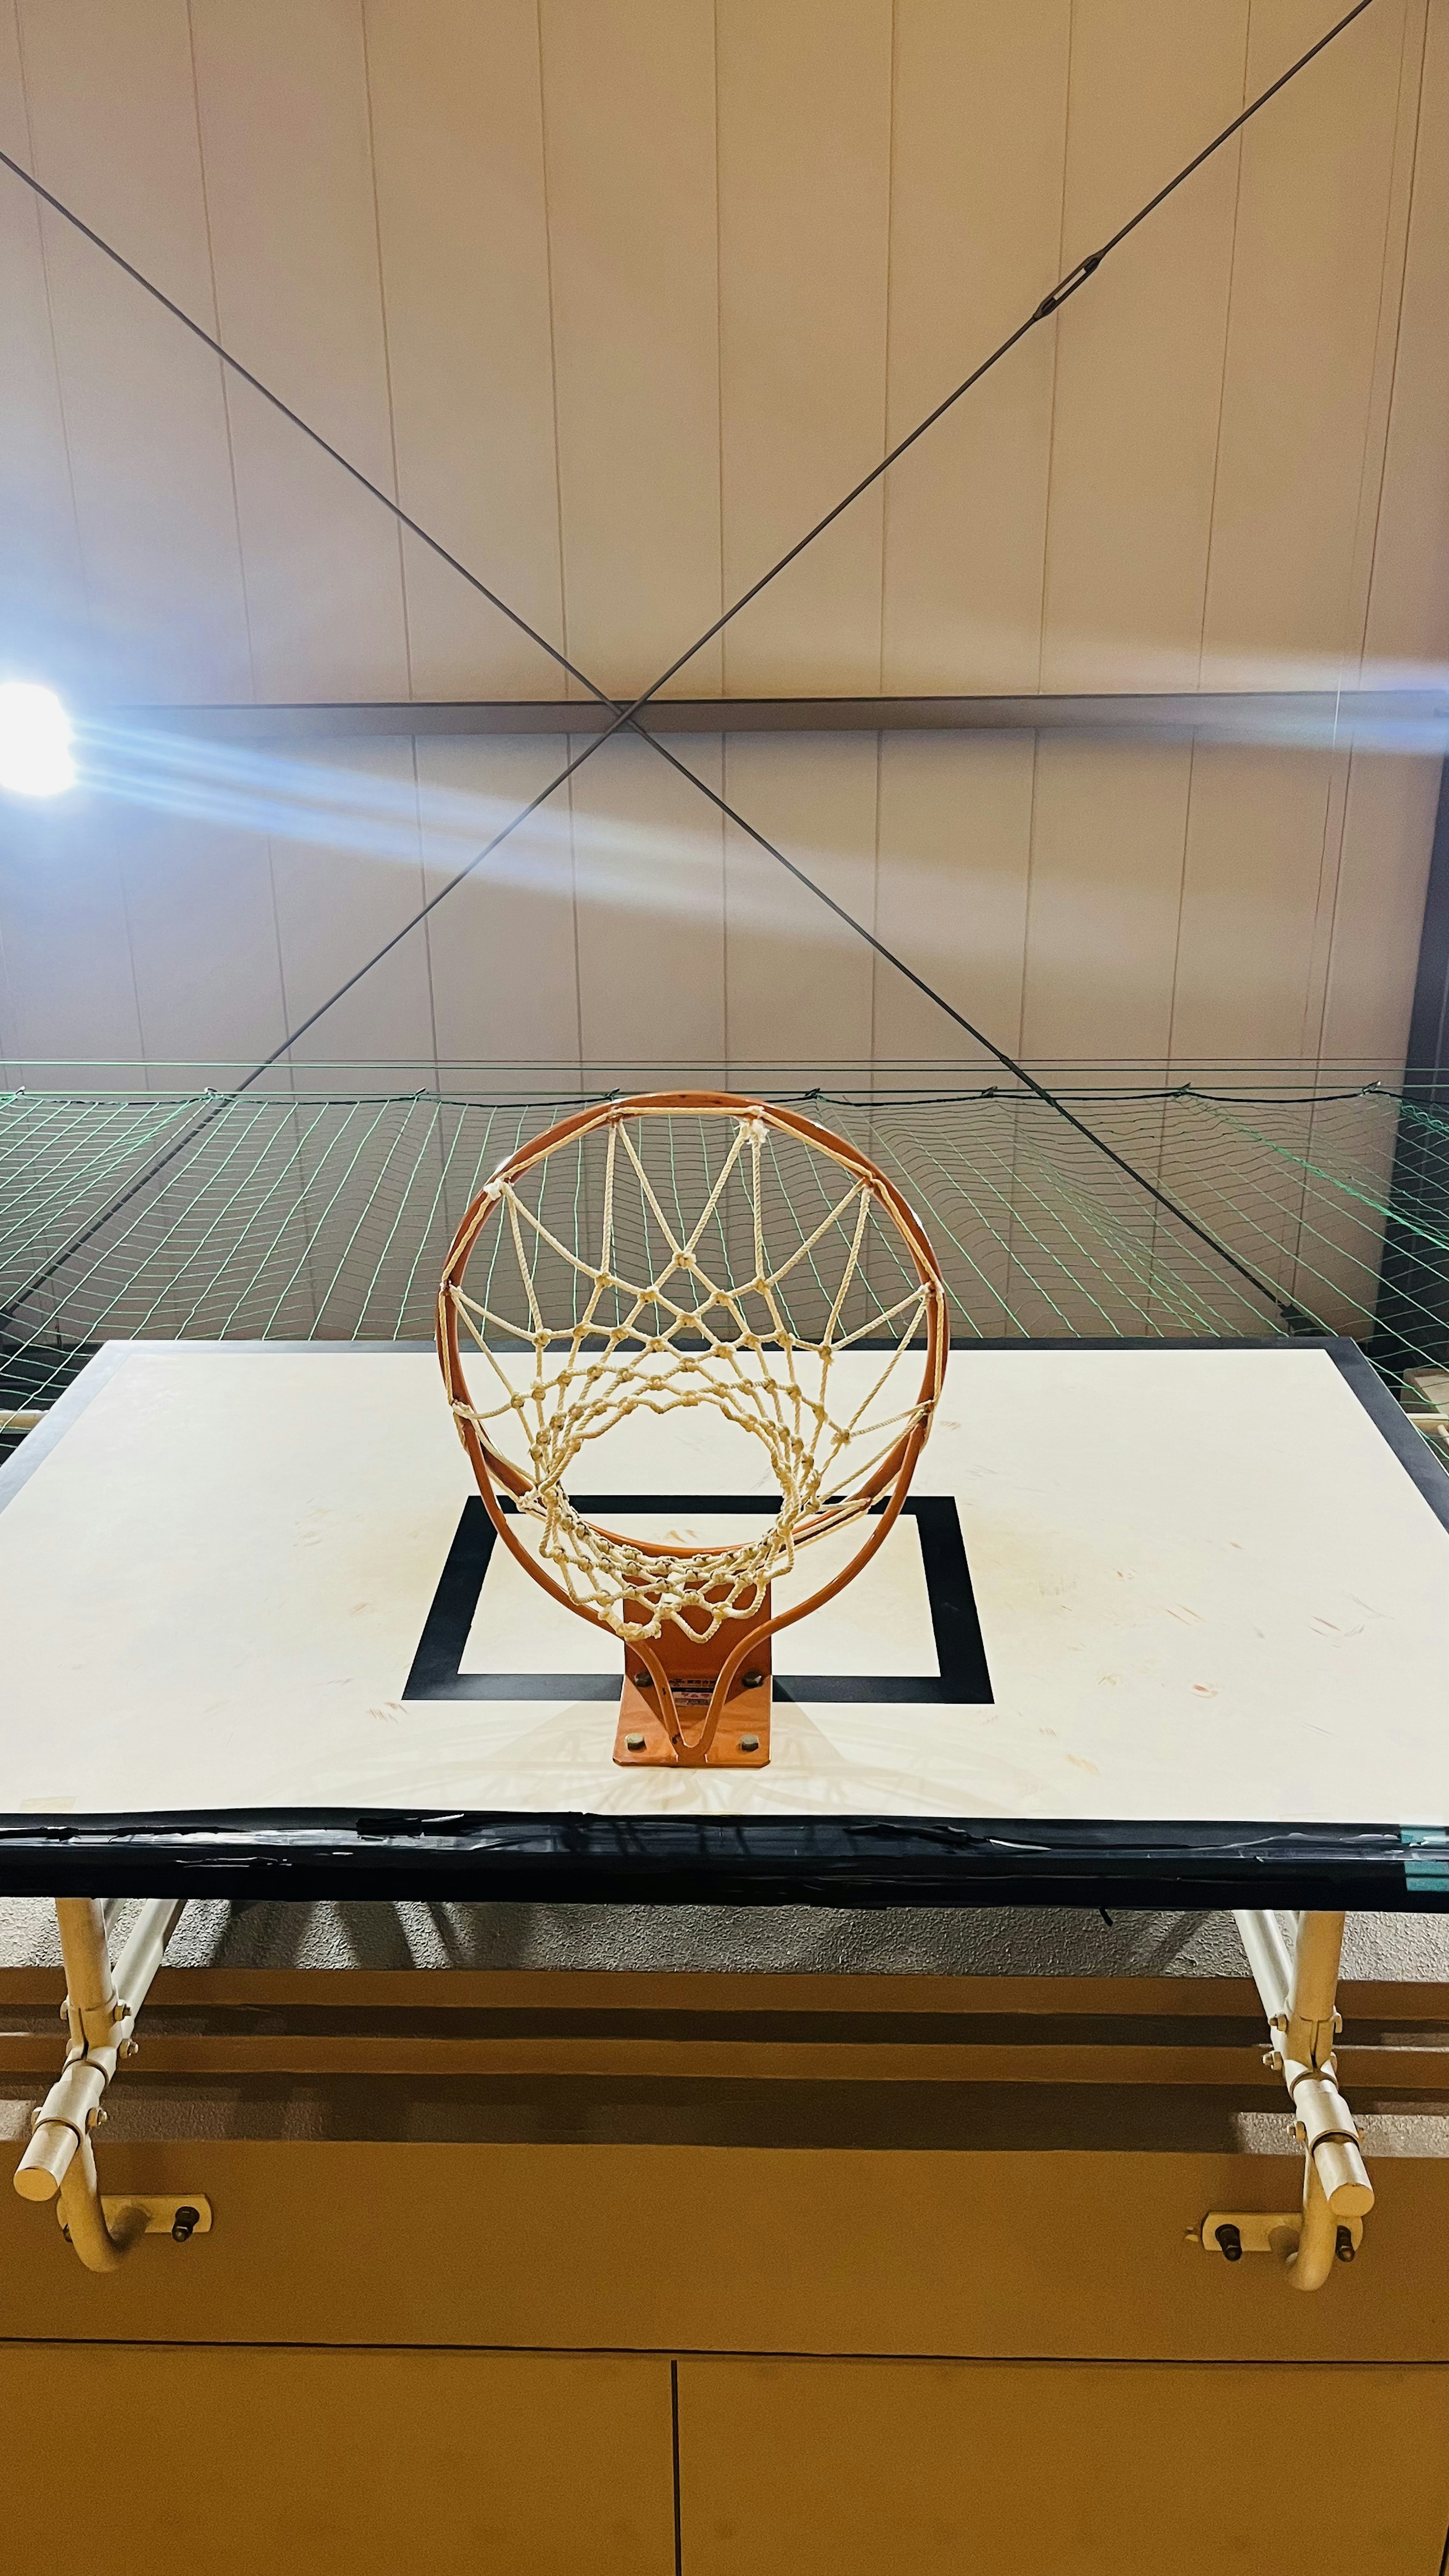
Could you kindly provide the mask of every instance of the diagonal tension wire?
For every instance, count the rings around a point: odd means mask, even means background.
[[[750,586],[632,702],[621,706],[339,449],[108,241],[12,156],[0,149],[0,163],[153,299],[394,518],[613,714],[613,720],[384,943],[224,1097],[234,1099],[264,1075],[613,736],[628,726],[786,870],[950,1018],[1280,1309],[1281,1294],[1202,1227],[959,1012],[711,789],[636,719],[662,689],[1034,329],[1057,314],[1114,251],[1374,2],[1357,3],[1192,158],[1098,249],[1075,264],[1029,315],[819,520]],[[1,1323],[144,1188],[217,1116],[226,1102],[221,1100],[64,1248],[0,1312]]]
[[[1373,0],[1357,0],[1354,6],[1210,141],[1096,251],[1083,258],[997,347],[925,416],[821,518],[725,610],[622,714],[619,722],[629,721],[749,604],[867,491],[1039,324],[1054,316],[1114,251],[1346,29],[1373,4]]]
[[[106,257],[372,498],[383,506],[393,518],[597,699],[604,696],[569,657],[487,584],[299,412],[290,405],[119,250],[7,152],[0,150],[0,164]]]
[[[983,1032],[800,867],[656,737],[650,737],[663,758],[698,789],[713,806],[868,945],[873,952],[903,976],[969,1036],[983,1045],[1008,1072],[1077,1132],[1282,1313],[1287,1303],[1278,1289],[1120,1153],[1004,1049]]]

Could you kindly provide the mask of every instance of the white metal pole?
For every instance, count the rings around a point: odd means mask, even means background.
[[[1293,1972],[1293,1961],[1276,1914],[1266,1910],[1234,1909],[1234,1918],[1269,2022],[1286,2009]]]
[[[1307,2292],[1321,2288],[1329,2277],[1336,2257],[1338,2221],[1325,2194],[1314,2156],[1305,2155],[1301,2230],[1296,2247],[1286,2257],[1286,2267],[1294,2288]]]
[[[95,1899],[56,1899],[56,1913],[67,1980],[66,2013],[71,2037],[66,2064],[35,2116],[32,2135],[14,2175],[16,2191],[24,2198],[45,2202],[60,2195],[64,2219],[75,2251],[89,2270],[113,2270],[129,2248],[130,2232],[114,2237],[108,2228],[98,2186],[91,2137],[120,2056],[129,2049],[135,2017],[160,1964],[166,1941],[182,1909],[182,1902],[154,1899],[142,1906],[113,1974],[106,1939],[106,1910]]]
[[[149,1900],[142,1908],[121,1951],[114,1970],[114,1984],[128,2016],[134,2021],[162,1962],[165,1947],[182,1912],[185,1900]]]

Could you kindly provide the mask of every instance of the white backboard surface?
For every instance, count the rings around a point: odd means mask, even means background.
[[[472,1485],[430,1352],[390,1346],[110,1345],[0,1478],[0,1817],[45,1819],[229,1810],[447,1809],[603,1817],[984,1818],[1445,1827],[1449,1811],[1449,1476],[1422,1457],[1349,1346],[970,1346],[956,1351],[913,1493],[957,1510],[992,1694],[967,1705],[899,1695],[938,1671],[918,1528],[905,1519],[856,1586],[776,1640],[777,1678],[891,1675],[894,1698],[776,1697],[771,1765],[762,1771],[619,1769],[611,1760],[615,1711],[586,1678],[618,1673],[620,1649],[548,1600],[495,1549],[459,1662],[462,1677],[563,1678],[556,1696],[409,1698],[406,1685]],[[627,1424],[581,1489],[670,1496],[672,1510],[638,1525],[714,1534],[707,1497],[766,1491],[769,1466],[695,1412]]]

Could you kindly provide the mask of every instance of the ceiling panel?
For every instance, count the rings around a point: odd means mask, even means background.
[[[967,11],[929,0],[559,0],[195,0],[15,0],[0,21],[0,120],[22,158],[363,466],[613,690],[650,678],[1092,245],[1324,25],[1322,2],[1240,0],[1001,0]],[[1449,156],[1442,27],[1423,83],[1426,0],[1382,0],[951,417],[678,680],[679,693],[999,689],[1194,685],[1206,598],[1206,679],[1229,687],[1336,671],[1358,653],[1371,573],[1376,650],[1449,650],[1449,585],[1425,583],[1410,532],[1449,508],[1435,350],[1445,341],[1440,206]],[[96,698],[204,700],[554,694],[554,667],[265,410],[101,257],[3,180],[4,275],[18,356],[0,416],[5,493],[30,533],[7,575],[11,631],[53,654],[56,677]]]
[[[898,13],[895,52],[888,333],[888,444],[899,440],[1017,325],[1059,270],[1071,23],[1070,0],[1036,0],[1016,8],[962,9],[955,0],[916,0]],[[1055,337],[1043,329],[945,417],[886,479],[883,688],[895,692],[1040,688],[1044,532],[1051,447]]]
[[[632,0],[627,8],[600,8],[595,0],[542,0],[548,231],[557,391],[559,499],[569,646],[572,657],[603,683],[633,694],[656,678],[661,664],[718,615],[720,607],[720,407],[713,13],[693,0]],[[718,651],[693,662],[679,685],[686,696],[719,689]]]
[[[412,514],[555,643],[563,634],[539,29],[535,0],[431,0],[432,41],[419,42],[419,0],[367,0],[366,26],[381,258],[400,499]],[[413,686],[419,696],[562,696],[567,686],[556,664],[415,541],[404,539]]]

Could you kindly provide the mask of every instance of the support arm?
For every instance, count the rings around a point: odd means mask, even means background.
[[[1295,2287],[1318,2288],[1327,2277],[1342,2231],[1368,2214],[1375,2199],[1360,2150],[1352,2114],[1337,2085],[1334,2051],[1340,2020],[1335,2004],[1345,1917],[1340,1913],[1300,1913],[1291,1951],[1275,1914],[1245,1908],[1234,1915],[1268,2020],[1268,2063],[1282,2075],[1294,2107],[1296,2135],[1306,2154],[1302,2219],[1284,2254]]]
[[[92,1898],[56,1899],[56,1913],[67,1982],[65,2012],[70,2037],[64,2068],[34,2118],[32,2135],[15,2174],[15,2189],[24,2198],[45,2203],[60,2197],[65,2225],[81,2261],[94,2271],[118,2266],[139,2228],[130,2223],[112,2232],[99,2193],[91,2135],[104,2116],[104,2098],[120,2059],[135,2051],[134,2024],[183,1905],[179,1901],[149,1900],[142,1906],[113,1973],[106,1936],[109,1908]]]

